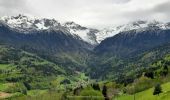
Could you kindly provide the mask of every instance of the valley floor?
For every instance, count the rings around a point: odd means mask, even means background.
[[[162,89],[162,93],[158,95],[153,95],[153,92],[154,88],[151,88],[141,92],[135,94],[135,99],[134,99],[134,95],[128,95],[124,94],[112,99],[113,100],[170,100],[170,82],[166,83],[161,85]],[[60,93],[54,93],[56,92],[48,93],[47,91],[43,90],[31,90],[33,91],[29,91],[27,96],[23,96],[11,99],[12,100],[21,100],[25,99],[32,100],[37,100],[35,99],[40,100],[38,99],[43,98],[43,100],[58,100],[55,98],[59,98],[57,99],[59,100],[60,97],[61,99],[62,94]],[[3,92],[0,92],[0,99],[2,99],[6,97],[10,97],[11,95],[11,94]],[[75,97],[75,99],[74,98],[73,96],[71,99],[72,100],[80,100],[78,99],[82,100],[79,98]],[[103,97],[98,99],[95,97],[94,96],[95,100],[103,100]],[[89,98],[93,98],[93,96],[89,96]],[[40,95],[37,95],[35,94],[40,93]]]

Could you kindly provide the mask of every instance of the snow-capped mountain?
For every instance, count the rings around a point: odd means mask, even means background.
[[[105,34],[100,35],[101,33],[97,36],[102,36],[104,37],[100,38],[101,40],[104,39],[97,47],[95,47],[96,52],[105,54],[106,53],[115,54],[113,55],[120,56],[124,56],[135,55],[142,52],[160,45],[170,42],[170,24],[168,23],[163,23],[155,21],[138,21],[136,22],[135,22],[120,26],[121,27],[117,27],[112,30],[104,32]],[[111,38],[106,38],[109,37]]]
[[[3,44],[7,44],[11,46],[31,52],[37,52],[41,54],[47,53],[51,55],[51,54],[55,54],[58,55],[61,53],[68,53],[85,52],[91,50],[94,46],[86,42],[82,41],[82,39],[79,39],[78,36],[74,35],[71,34],[68,30],[68,29],[63,26],[58,22],[55,20],[51,19],[31,18],[27,16],[19,15],[20,16],[12,17],[5,17],[1,18],[0,25],[0,43]]]
[[[66,34],[70,34],[76,38],[78,37],[80,39],[90,44],[94,45],[101,44],[99,43],[107,38],[112,37],[117,34],[123,32],[133,30],[139,31],[144,31],[150,28],[158,28],[163,30],[168,29],[170,29],[170,23],[163,23],[156,21],[139,21],[133,22],[119,26],[108,28],[101,30],[90,28],[84,27],[80,25],[73,22],[66,22],[61,24],[61,23],[54,19],[40,18],[27,15],[23,15],[19,14],[18,16],[5,16],[0,18],[0,22],[2,22],[9,26],[10,28],[25,34],[31,33],[35,31],[39,31],[46,30],[48,31],[53,30],[59,30]]]
[[[128,31],[133,30],[135,30],[139,32],[142,31],[144,31],[150,28],[158,28],[163,30],[170,29],[170,23],[164,23],[153,20],[154,21],[138,21],[123,25],[110,28],[104,29],[99,32],[96,34],[97,42],[99,43],[105,39],[109,37],[111,37],[119,33]]]
[[[65,31],[68,31],[66,30],[65,30],[63,26],[61,26],[61,24],[57,21],[54,19],[38,18],[39,17],[28,16],[19,14],[18,16],[5,16],[0,18],[0,21],[6,24],[11,28],[16,30],[17,31],[21,32],[22,33],[26,33],[24,34],[30,33],[34,31],[50,30],[52,29],[55,30],[60,30],[66,32],[64,33],[69,33]]]
[[[68,30],[71,34],[76,35],[80,37],[85,41],[93,45],[99,44],[98,43],[96,40],[96,33],[100,32],[96,29],[87,28],[79,25],[73,22],[67,22],[65,23],[64,24],[64,25]]]
[[[83,27],[73,22],[67,22],[63,24],[62,24],[54,19],[50,19],[34,17],[33,16],[21,15],[21,14],[17,16],[5,16],[0,18],[0,21],[4,23],[10,27],[11,29],[15,29],[15,30],[26,34],[31,33],[35,31],[40,31],[45,30],[49,31],[50,30],[59,30],[63,32],[64,33],[70,34],[77,38],[78,37],[82,40],[93,45],[96,45],[97,43],[95,33],[99,32],[97,31],[99,30]]]

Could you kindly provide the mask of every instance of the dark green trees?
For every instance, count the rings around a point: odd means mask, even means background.
[[[164,76],[167,76],[168,72],[168,66],[166,65],[164,65],[162,73]]]
[[[158,94],[162,93],[162,89],[160,84],[157,84],[154,89],[153,95],[160,95]]]
[[[92,85],[93,89],[96,90],[100,91],[100,87],[99,84],[95,83],[93,84]]]

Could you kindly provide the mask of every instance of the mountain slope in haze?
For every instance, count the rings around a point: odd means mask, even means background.
[[[7,23],[3,21],[1,21],[0,26],[0,43],[3,44],[7,45],[30,52],[49,60],[54,63],[60,65],[65,69],[63,70],[67,70],[68,74],[73,74],[77,71],[82,71],[86,67],[87,67],[86,63],[89,55],[90,55],[91,51],[94,46],[84,41],[79,37],[70,33],[69,32],[65,27],[60,25],[61,24],[55,24],[53,23],[58,23],[54,20],[41,19],[43,23],[47,22],[49,26],[45,26],[50,28],[46,29],[40,29],[33,25],[32,21],[37,21],[34,19],[28,19],[28,17],[19,15],[17,18],[9,17],[12,19],[8,19],[7,22],[9,21],[11,23]],[[12,24],[11,20],[12,21],[15,20]],[[17,24],[16,20],[17,21],[19,22]],[[24,23],[22,22],[27,21]],[[30,22],[30,23],[27,22],[31,21]]]
[[[151,21],[144,21],[141,20],[132,22],[122,25],[113,27],[107,28],[104,29],[99,31],[96,35],[98,43],[99,43],[107,38],[115,36],[117,34],[122,33],[120,32],[125,32],[133,30],[143,31],[149,28],[150,27],[157,27],[163,30],[170,29],[170,25],[169,23],[165,23],[159,22],[155,20]]]
[[[167,27],[167,29],[162,29],[159,27],[155,26],[151,26],[143,29],[137,29],[124,32],[122,32],[112,37],[106,39],[99,44],[94,50],[100,54],[110,54],[118,56],[124,57],[132,55],[134,55],[143,51],[147,50],[165,43],[170,42],[170,31]]]
[[[158,27],[161,29],[166,29],[170,28],[170,27],[169,23],[162,23],[154,20],[152,21],[137,21],[122,25],[108,28],[102,29],[101,30],[90,28],[85,27],[80,25],[73,22],[66,22],[61,24],[60,22],[54,19],[41,18],[35,17],[28,15],[23,15],[21,14],[17,16],[5,16],[0,18],[0,21],[7,25],[11,28],[15,30],[19,31],[22,33],[28,34],[34,32],[34,31],[51,30],[59,30],[63,32],[63,33],[67,33],[73,35],[73,37],[77,37],[85,42],[86,42],[92,45],[97,45],[107,38],[111,37],[119,33],[134,30],[144,30],[148,28],[153,26]]]
[[[92,45],[96,45],[97,43],[95,35],[98,31],[97,29],[94,29],[83,27],[73,22],[67,22],[63,24],[54,19],[39,18],[37,17],[22,15],[21,14],[17,16],[5,16],[0,18],[0,21],[7,25],[12,29],[21,33],[29,34],[31,33],[35,33],[37,31],[44,31],[44,30],[48,31],[53,30],[58,31],[62,31],[64,33],[71,35],[76,38],[80,38],[79,39]]]
[[[52,30],[48,31],[48,30],[39,31],[35,31],[28,34],[22,34],[22,32],[18,32],[13,30],[11,30],[11,28],[5,25],[0,24],[0,36],[1,34],[0,40],[2,43],[6,43],[11,45],[16,46],[21,48],[25,46],[26,49],[26,47],[30,48],[29,47],[34,50],[34,49],[41,52],[42,51],[48,51],[52,53],[57,52],[67,51],[82,50],[88,49],[88,45],[90,48],[90,44],[88,44],[76,38],[75,39],[72,35],[62,32],[64,31],[56,30]]]

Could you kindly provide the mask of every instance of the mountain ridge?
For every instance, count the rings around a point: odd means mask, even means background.
[[[85,27],[75,23],[76,22],[66,22],[62,23],[54,19],[41,18],[29,16],[22,14],[17,15],[19,16],[5,16],[0,18],[1,23],[5,24],[11,28],[22,33],[28,34],[36,31],[40,31],[49,30],[47,31],[53,30],[57,31],[59,30],[63,32],[64,33],[73,35],[75,37],[80,37],[78,38],[90,44],[95,46],[99,44],[104,40],[110,37],[112,37],[116,35],[117,34],[128,31],[135,30],[139,31],[144,31],[148,29],[148,28],[157,27],[163,30],[170,29],[170,23],[165,23],[159,22],[155,20],[151,21],[142,21],[142,20],[131,22],[127,24],[117,26],[109,28],[102,29],[98,29]]]

